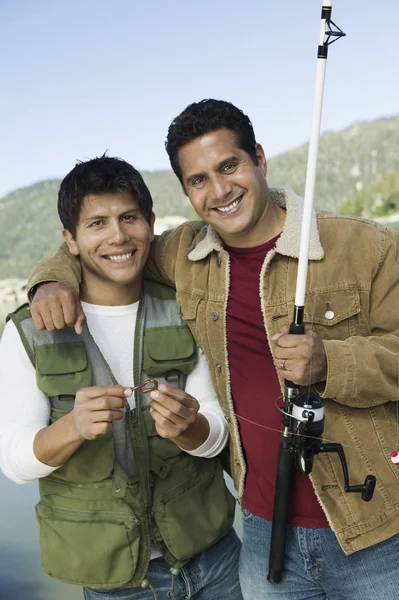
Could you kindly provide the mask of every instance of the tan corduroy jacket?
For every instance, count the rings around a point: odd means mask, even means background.
[[[305,316],[306,327],[318,333],[324,341],[328,364],[327,382],[321,393],[326,403],[324,440],[343,443],[348,463],[350,483],[362,483],[369,472],[377,477],[376,491],[371,502],[364,502],[358,493],[345,493],[341,465],[336,454],[316,455],[311,479],[317,496],[344,552],[348,554],[384,540],[399,532],[399,466],[391,463],[390,452],[399,449],[399,387],[399,279],[398,238],[396,234],[372,222],[324,213],[313,216]],[[190,222],[164,234],[154,242],[146,276],[176,286],[178,302],[184,318],[207,357],[215,389],[229,424],[232,474],[240,499],[243,493],[246,469],[231,392],[226,340],[226,310],[230,275],[229,257],[217,232],[202,222]],[[260,280],[260,294],[265,326],[265,344],[270,342],[271,336],[292,321],[299,247],[302,200],[288,188],[271,189],[271,199],[286,209],[285,226],[275,248],[265,257]],[[59,280],[77,289],[81,270],[64,246],[55,258],[39,266],[31,276],[29,288],[40,282]]]

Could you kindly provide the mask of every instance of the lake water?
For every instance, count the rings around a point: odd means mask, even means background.
[[[10,481],[0,471],[0,509],[1,513],[0,530],[0,600],[82,600],[83,596],[81,587],[67,585],[56,581],[44,574],[40,565],[39,548],[39,531],[34,512],[34,507],[38,499],[38,487],[36,482],[23,485],[18,485]],[[236,527],[240,534],[241,528],[240,519],[237,514]],[[228,487],[233,488],[230,479]]]
[[[0,530],[0,600],[82,600],[83,596],[81,588],[77,586],[71,586],[57,582],[44,574],[40,564],[39,552],[38,527],[34,513],[34,506],[38,500],[38,487],[36,482],[24,485],[18,485],[8,480],[0,472],[0,509],[1,513]]]

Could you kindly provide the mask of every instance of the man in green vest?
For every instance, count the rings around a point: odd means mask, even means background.
[[[194,598],[198,600],[242,599],[238,579],[239,542],[232,526],[235,502],[225,485],[219,455],[227,443],[227,425],[212,387],[206,360],[180,315],[172,289],[143,280],[142,273],[153,237],[154,218],[151,195],[140,174],[128,162],[105,156],[77,164],[61,183],[57,207],[64,228],[63,235],[70,253],[81,258],[83,276],[80,297],[87,321],[79,336],[73,329],[37,331],[26,304],[10,315],[0,346],[0,378],[4,397],[14,398],[0,425],[0,465],[5,475],[20,484],[39,479],[40,499],[35,511],[40,527],[41,560],[46,573],[64,582],[83,586],[85,600],[112,598],[137,600]]]

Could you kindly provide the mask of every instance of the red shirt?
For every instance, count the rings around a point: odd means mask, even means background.
[[[248,470],[244,489],[243,506],[252,513],[268,520],[272,520],[275,483],[282,417],[275,405],[276,400],[281,398],[281,390],[266,335],[259,292],[260,286],[260,273],[266,254],[274,248],[278,236],[263,245],[253,248],[236,248],[226,247],[231,259],[231,273],[230,290],[227,309],[227,341],[232,393]],[[316,496],[309,477],[295,472],[291,492],[289,525],[306,527],[330,527]]]

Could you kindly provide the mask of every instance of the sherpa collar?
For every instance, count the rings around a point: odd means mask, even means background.
[[[269,191],[271,200],[281,207],[286,209],[286,218],[283,230],[276,244],[276,251],[280,254],[295,258],[299,257],[300,239],[303,205],[303,201],[290,187],[282,186],[284,187],[270,188]],[[201,240],[195,248],[188,254],[188,258],[193,261],[201,260],[213,251],[220,251],[223,247],[223,242],[218,233],[208,224],[205,238]],[[320,240],[316,214],[314,210],[312,213],[309,255],[309,260],[321,260],[324,256],[324,251]]]

